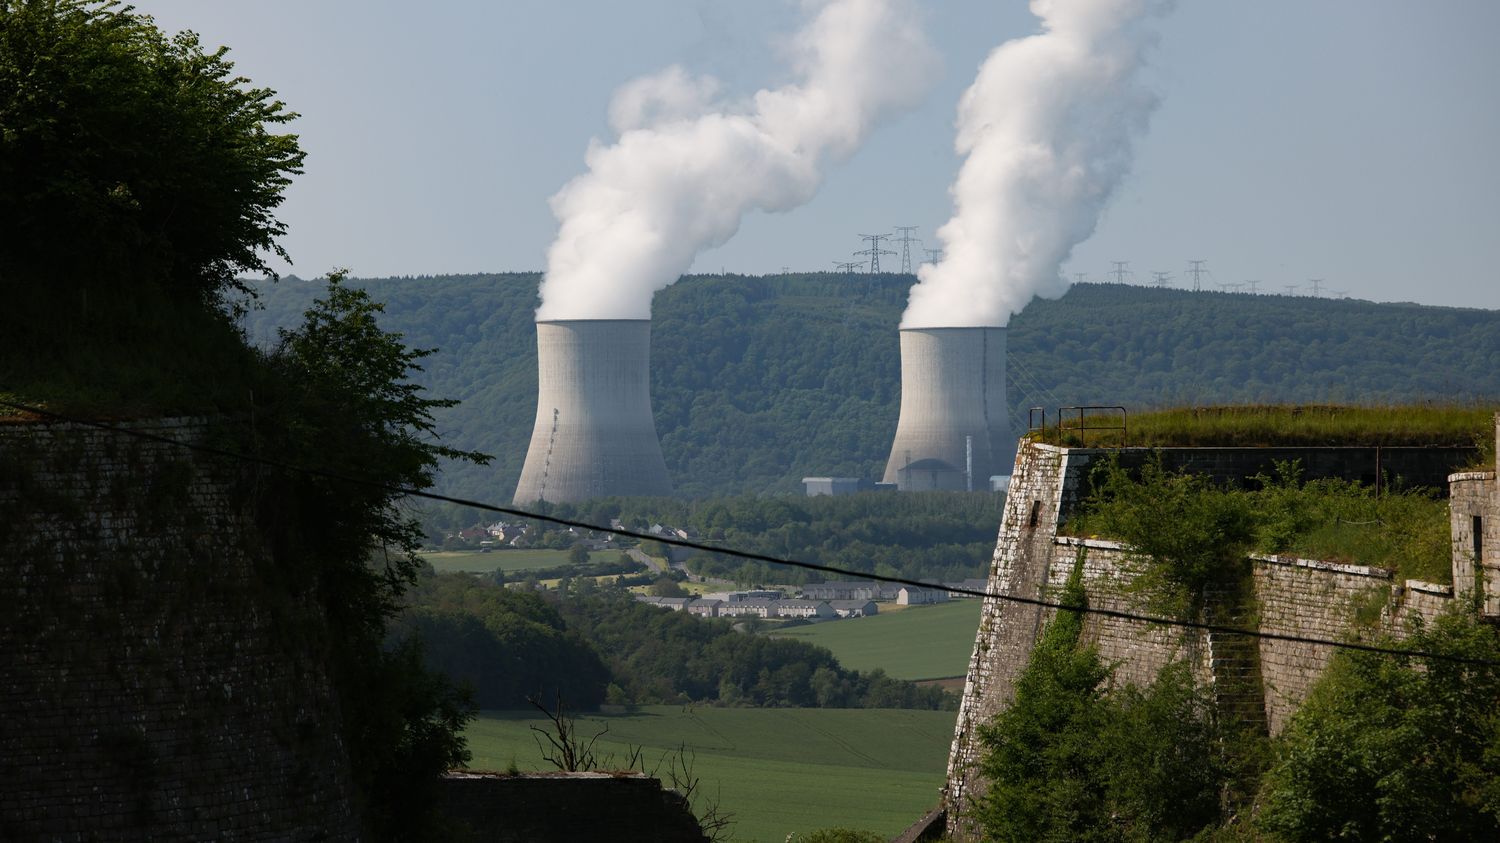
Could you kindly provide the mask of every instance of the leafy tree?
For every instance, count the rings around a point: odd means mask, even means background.
[[[214,415],[223,447],[315,469],[360,475],[363,484],[269,466],[245,470],[244,501],[254,509],[269,561],[258,574],[260,586],[322,610],[322,622],[286,628],[289,642],[304,642],[326,654],[366,830],[370,839],[424,839],[433,836],[432,793],[439,771],[467,757],[459,731],[470,704],[446,682],[422,670],[414,644],[384,641],[385,624],[420,566],[414,552],[423,533],[394,487],[429,488],[438,462],[482,459],[480,455],[436,444],[433,412],[453,403],[425,398],[411,378],[423,356],[375,324],[381,306],[333,276],[326,297],[284,325],[275,350],[250,348],[226,312],[243,308],[241,272],[264,272],[285,227],[273,215],[303,158],[295,137],[276,130],[294,116],[268,92],[234,75],[224,49],[206,53],[191,32],[168,38],[130,7],[101,0],[0,0],[0,253],[0,329],[8,345],[0,360],[0,383],[30,399],[144,415],[186,411]]]
[[[589,563],[590,559],[590,554],[586,546],[581,542],[576,542],[570,547],[568,555],[569,562],[575,565],[585,565]]]
[[[1255,523],[1246,497],[1219,487],[1206,475],[1166,470],[1158,457],[1147,461],[1137,479],[1113,457],[1101,464],[1092,477],[1095,492],[1085,530],[1121,539],[1140,564],[1134,585],[1147,593],[1158,607],[1178,615],[1187,613],[1200,601],[1204,588],[1212,582],[1228,580],[1239,573],[1253,544]]]
[[[1277,838],[1289,840],[1480,840],[1500,837],[1500,667],[1500,637],[1469,610],[1452,610],[1426,627],[1418,626],[1400,644],[1407,648],[1492,662],[1488,664],[1464,664],[1439,659],[1347,651],[1339,652],[1278,741],[1276,762],[1265,778],[1259,824]]]
[[[0,280],[27,280],[57,288],[150,283],[169,290],[173,296],[216,303],[224,293],[245,290],[236,273],[267,270],[265,253],[285,254],[275,240],[286,228],[273,214],[304,157],[295,136],[274,131],[295,117],[269,90],[251,87],[235,73],[223,47],[208,53],[190,31],[170,38],[130,7],[102,0],[0,0],[0,186]]]
[[[1047,625],[1017,683],[1014,702],[981,730],[982,770],[990,786],[975,812],[988,837],[1001,841],[1183,839],[1213,825],[1218,820],[1218,795],[1224,776],[1217,758],[1217,741],[1209,704],[1184,664],[1169,666],[1147,690],[1129,687],[1105,694],[1111,670],[1102,664],[1096,649],[1081,644],[1082,613],[1063,610]],[[1079,568],[1070,579],[1061,598],[1065,605],[1086,606]]]
[[[667,576],[661,576],[653,583],[650,589],[651,595],[659,597],[672,597],[677,598],[689,596],[689,592],[684,589],[677,580]]]
[[[384,647],[387,620],[399,609],[401,595],[425,566],[416,554],[424,533],[395,488],[429,488],[439,458],[485,460],[485,456],[436,444],[431,411],[452,402],[428,398],[407,378],[427,352],[405,348],[399,335],[381,330],[375,321],[381,307],[363,291],[342,287],[334,276],[327,297],[314,303],[298,330],[282,330],[278,347],[266,356],[260,420],[236,446],[292,465],[356,476],[354,484],[315,473],[267,468],[257,500],[259,518],[285,587],[310,594],[322,605],[328,621],[334,682],[342,701],[343,726],[356,781],[367,798],[370,833],[380,839],[411,839],[425,835],[434,821],[430,788],[442,771],[468,759],[459,729],[471,712],[465,697],[422,670],[413,646]]]

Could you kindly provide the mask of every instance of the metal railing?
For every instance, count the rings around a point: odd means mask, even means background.
[[[1128,447],[1128,412],[1125,407],[1116,405],[1083,405],[1056,408],[1056,427],[1048,427],[1048,410],[1043,407],[1032,407],[1028,409],[1028,433],[1037,433],[1044,444],[1064,445],[1064,437],[1076,433],[1079,447],[1087,447],[1088,432],[1119,431],[1118,447]],[[1091,418],[1089,413],[1117,413],[1118,424],[1097,424],[1098,416]]]

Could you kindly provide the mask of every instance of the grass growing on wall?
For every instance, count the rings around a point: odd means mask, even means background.
[[[1254,490],[1207,488],[1198,491],[1230,498],[1251,518],[1254,551],[1393,569],[1399,579],[1415,579],[1444,584],[1452,583],[1448,504],[1427,490],[1384,490],[1378,495],[1373,488],[1338,479],[1319,479],[1302,483],[1293,464],[1280,464],[1277,477],[1263,477],[1262,488]],[[1092,497],[1081,513],[1065,523],[1064,531],[1073,535],[1113,537],[1111,525],[1119,522],[1120,497],[1111,498]],[[1169,472],[1158,475],[1148,472],[1144,482],[1171,485],[1184,475]],[[1147,496],[1162,499],[1167,495],[1146,490]]]
[[[1376,406],[1299,405],[1236,405],[1181,408],[1132,413],[1128,415],[1128,445],[1149,447],[1382,446],[1488,446],[1492,454],[1495,406],[1475,404],[1424,404]],[[1088,430],[1087,445],[1116,446],[1123,443],[1120,432]],[[1063,420],[1063,443],[1081,444],[1076,417]],[[1089,414],[1087,424],[1119,424],[1117,415]],[[1055,429],[1047,441],[1056,441]]]

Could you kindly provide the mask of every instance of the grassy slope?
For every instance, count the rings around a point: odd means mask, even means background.
[[[942,605],[912,607],[902,611],[795,628],[774,634],[792,637],[829,648],[845,667],[864,671],[880,668],[893,677],[916,680],[960,676],[967,670],[979,621],[981,600],[965,598]]]
[[[596,753],[624,757],[628,745],[641,746],[648,771],[667,751],[686,746],[706,794],[718,794],[724,808],[735,815],[734,840],[780,842],[791,832],[840,825],[894,835],[936,803],[955,718],[955,712],[821,709],[759,709],[653,706],[625,716],[588,715],[579,719],[580,733],[591,736],[607,724],[610,730],[595,744]],[[473,768],[503,770],[513,762],[521,769],[551,769],[540,756],[527,725],[543,725],[531,712],[486,712],[468,728]]]

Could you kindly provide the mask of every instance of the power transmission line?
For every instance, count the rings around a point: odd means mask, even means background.
[[[918,238],[911,237],[911,233],[919,228],[916,226],[895,226],[896,230],[901,232],[902,236],[894,240],[902,244],[901,253],[901,274],[911,274],[912,270],[910,250],[910,243],[922,241]]]
[[[871,244],[870,248],[852,253],[857,256],[867,254],[870,258],[869,274],[876,274],[881,272],[879,259],[881,255],[896,255],[894,251],[880,249],[881,240],[889,239],[892,235],[886,234],[870,235],[860,234],[860,238]]]
[[[920,588],[933,588],[933,583],[801,561],[674,537],[593,524],[577,520],[430,492],[327,470],[305,467],[270,458],[174,439],[167,436],[73,417],[36,407],[0,399],[0,405],[39,417],[107,431],[210,455],[379,490],[393,494],[437,501],[579,529],[647,541],[770,564]],[[1147,615],[1086,605],[1072,605],[1035,598],[943,585],[945,591],[1004,602],[1167,626],[1381,654],[1435,659],[1455,663],[1500,667],[1500,660],[1467,657],[1402,648],[1247,629],[1211,623]]]

